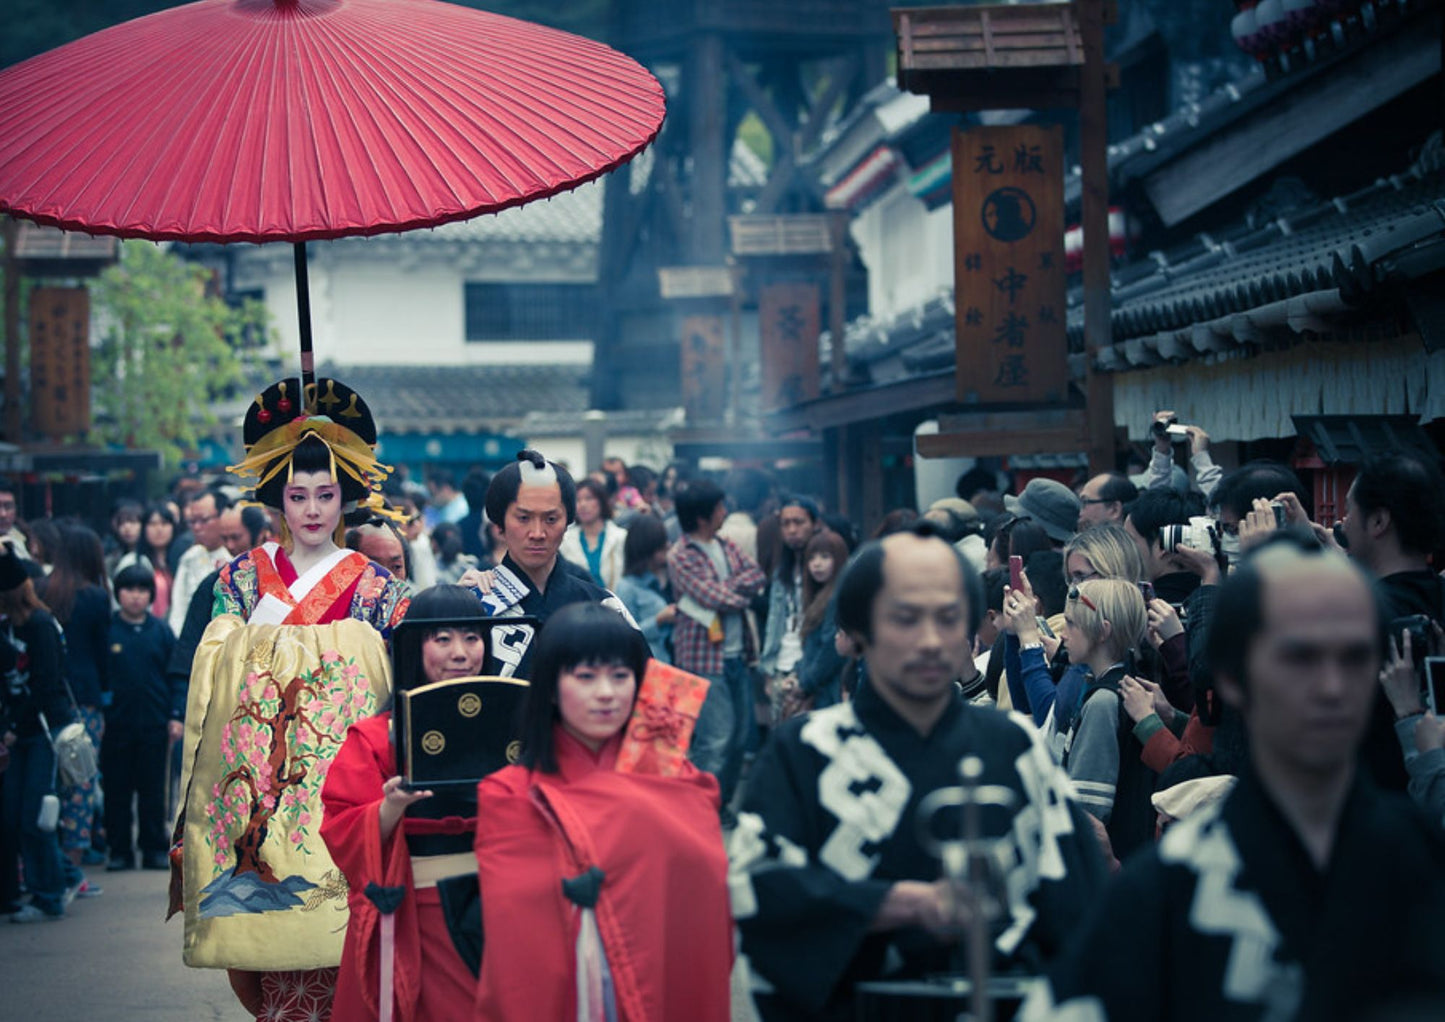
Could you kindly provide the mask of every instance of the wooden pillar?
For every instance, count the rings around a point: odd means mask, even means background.
[[[858,439],[860,450],[857,460],[859,465],[859,500],[857,514],[850,515],[866,533],[876,526],[884,514],[883,474],[881,453],[882,429],[875,424],[874,428],[864,429]]]
[[[825,436],[831,444],[830,459],[833,470],[831,474],[832,492],[831,507],[839,513],[854,518],[855,503],[852,498],[853,480],[855,471],[850,463],[851,429],[845,424],[825,431]]]
[[[1086,430],[1090,471],[1096,474],[1114,469],[1114,409],[1112,379],[1093,368],[1097,351],[1111,342],[1110,256],[1108,223],[1107,94],[1104,42],[1105,0],[1079,0],[1080,26],[1085,58],[1080,80],[1081,155],[1084,312],[1084,333],[1086,353]]]
[[[20,299],[20,264],[16,254],[18,238],[18,225],[12,217],[3,217],[4,264],[4,319],[6,375],[4,389],[5,411],[4,422],[5,440],[14,444],[20,444],[23,424],[21,400]]]
[[[691,211],[688,254],[694,265],[719,265],[727,252],[724,236],[725,198],[730,140],[726,138],[728,89],[726,77],[723,39],[715,33],[706,33],[697,38],[692,45],[691,85],[689,99],[689,129],[692,134]]]
[[[830,219],[830,262],[829,329],[832,340],[831,349],[832,394],[842,393],[846,385],[848,370],[844,335],[846,331],[846,277],[848,265],[847,238],[848,217],[846,210],[833,212]]]

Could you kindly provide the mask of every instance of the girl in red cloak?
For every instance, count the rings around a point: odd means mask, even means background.
[[[474,1018],[512,1022],[540,1019],[586,1022],[688,1019],[692,1022],[727,1022],[734,934],[726,886],[727,862],[718,821],[719,797],[716,781],[687,763],[677,715],[649,700],[644,721],[630,720],[647,663],[647,646],[638,631],[608,607],[580,602],[551,615],[537,639],[534,666],[522,722],[522,761],[486,777],[478,786],[476,848],[485,939]],[[677,737],[669,756],[642,758],[647,767],[625,768],[633,758],[623,744],[645,738],[651,750],[667,744],[667,734]]]
[[[406,814],[407,807],[434,794],[402,789],[391,733],[392,713],[388,710],[352,725],[323,787],[324,818],[320,833],[348,882],[350,915],[331,1018],[348,1022],[395,1019],[399,1022],[456,1022],[470,1018],[477,980],[453,943],[445,918],[437,880],[474,871],[470,847],[475,822],[467,806],[456,818],[420,819]],[[459,627],[399,631],[394,644],[394,689],[408,689],[432,682],[478,675],[486,651],[482,630]],[[416,620],[483,618],[482,606],[470,591],[451,584],[426,588],[411,601],[407,616]],[[390,1004],[381,1003],[385,988],[390,987]],[[452,842],[460,851],[446,853]]]

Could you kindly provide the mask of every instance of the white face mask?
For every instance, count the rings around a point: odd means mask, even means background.
[[[1238,535],[1226,532],[1222,532],[1220,539],[1221,550],[1227,556],[1229,568],[1234,569],[1240,557],[1240,548]]]

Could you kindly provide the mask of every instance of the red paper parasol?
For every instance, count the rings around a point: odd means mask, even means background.
[[[69,230],[184,242],[296,241],[304,371],[310,376],[310,332],[305,293],[305,241],[433,226],[545,197],[600,175],[631,158],[655,137],[665,112],[662,88],[642,66],[605,45],[557,30],[434,0],[201,0],[103,30],[0,72],[0,211]]]

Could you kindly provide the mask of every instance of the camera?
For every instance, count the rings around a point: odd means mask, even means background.
[[[1219,550],[1219,534],[1212,518],[1205,516],[1192,516],[1186,524],[1171,524],[1162,526],[1160,530],[1160,542],[1165,553],[1175,552],[1181,545],[1213,554],[1217,554]]]
[[[1166,421],[1156,420],[1151,424],[1151,434],[1156,437],[1168,436],[1172,443],[1184,443],[1188,441],[1188,428],[1179,424],[1177,418],[1172,417]]]
[[[1278,501],[1270,501],[1270,507],[1274,514],[1275,523],[1277,529],[1282,529],[1286,527],[1287,523],[1287,514],[1284,503]]]

